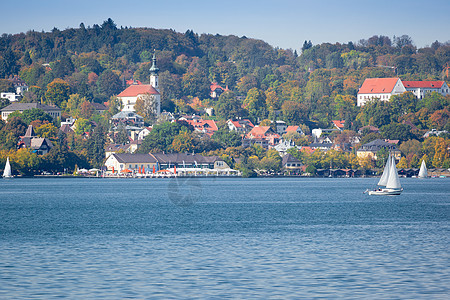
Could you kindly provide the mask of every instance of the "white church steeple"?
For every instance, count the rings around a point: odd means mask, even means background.
[[[150,69],[149,69],[151,73],[150,78],[150,85],[152,85],[159,93],[159,84],[158,75],[159,69],[156,65],[156,56],[154,52],[152,60],[152,65]]]

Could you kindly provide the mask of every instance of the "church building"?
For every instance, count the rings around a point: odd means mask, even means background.
[[[161,108],[161,98],[159,90],[159,84],[158,75],[159,69],[156,65],[156,57],[154,53],[152,61],[152,65],[150,69],[151,74],[150,77],[150,84],[133,84],[128,87],[117,96],[122,102],[123,106],[122,111],[135,111],[134,107],[136,103],[137,99],[144,97],[151,97],[156,103],[156,115],[159,119]]]

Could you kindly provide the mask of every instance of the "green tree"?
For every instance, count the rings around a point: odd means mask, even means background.
[[[108,69],[104,71],[103,71],[99,77],[97,83],[99,92],[109,97],[116,95],[123,89],[122,84],[119,78],[119,76],[112,71]]]
[[[248,91],[246,99],[244,101],[243,106],[248,112],[250,117],[254,120],[261,120],[267,117],[266,103],[265,94],[260,90],[256,88],[253,88]]]
[[[242,106],[241,101],[237,99],[236,95],[232,91],[228,91],[221,94],[215,108],[216,115],[223,119],[228,119],[247,116],[247,112]]]
[[[105,131],[102,125],[100,123],[94,130],[88,144],[88,157],[92,166],[96,168],[100,168],[103,164],[105,157],[105,144],[106,142]]]
[[[182,131],[177,135],[174,138],[170,146],[170,150],[172,150],[179,153],[188,152],[192,152],[190,151],[194,150],[193,139],[191,135],[186,131]]]
[[[53,104],[63,109],[65,108],[66,103],[69,98],[70,94],[70,87],[68,83],[63,80],[57,78],[57,79],[53,80],[47,87],[47,91],[45,93],[45,98],[47,103],[49,104]]]

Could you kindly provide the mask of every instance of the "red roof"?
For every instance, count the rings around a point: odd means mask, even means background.
[[[224,91],[225,89],[221,87],[221,86],[216,83],[211,83],[210,89],[212,90],[210,91],[214,91],[219,88],[220,89]]]
[[[361,94],[374,94],[391,93],[399,79],[400,78],[369,78],[365,80],[358,93]]]
[[[126,84],[129,85],[142,85],[142,82],[138,81],[140,80],[135,80],[129,79],[131,80],[126,80]]]
[[[136,97],[140,95],[148,94],[157,95],[160,93],[152,87],[154,86],[148,85],[131,85],[119,94],[118,97]]]
[[[445,81],[402,81],[403,84],[405,88],[431,88],[429,89],[436,88],[440,88],[443,86],[444,82]]]
[[[344,121],[340,120],[332,120],[332,121],[337,128],[342,129],[344,128],[345,120]]]
[[[300,126],[289,126],[286,128],[286,132],[289,132],[294,131],[292,132],[297,132],[297,131],[299,127]]]
[[[211,136],[214,132],[218,130],[218,128],[214,120],[207,120],[199,119],[201,120],[195,119],[191,120],[186,120],[186,122],[193,126],[196,129],[200,131],[202,131]]]
[[[250,127],[254,127],[254,126],[250,120],[246,119],[241,119],[243,120],[232,121],[234,120],[229,120],[229,122],[231,122],[236,128],[240,128],[243,127],[244,124],[250,126]]]

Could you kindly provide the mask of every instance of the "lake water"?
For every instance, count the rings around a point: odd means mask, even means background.
[[[374,186],[378,179],[304,179],[300,178],[250,179],[229,178],[203,179],[39,179],[0,180],[0,299],[47,299],[60,298],[83,299],[153,298],[260,299],[320,298],[373,299],[448,299],[450,295],[450,257],[449,253],[450,205],[450,179],[401,179],[404,190],[401,196],[387,197],[367,196],[363,191]]]

